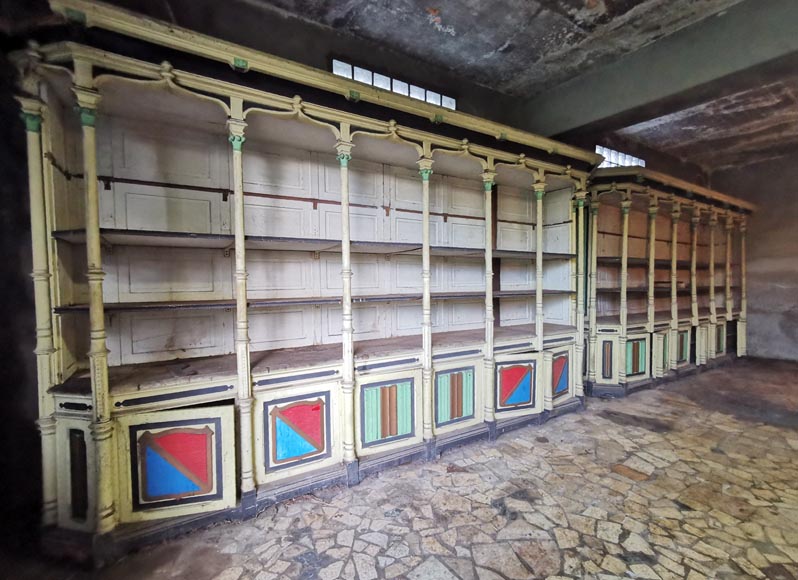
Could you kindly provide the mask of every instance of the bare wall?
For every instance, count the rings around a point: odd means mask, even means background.
[[[758,204],[760,209],[749,219],[747,250],[748,254],[748,355],[798,361],[798,152],[783,158],[713,173],[711,181],[713,188]]]

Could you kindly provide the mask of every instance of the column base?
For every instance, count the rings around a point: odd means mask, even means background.
[[[361,480],[360,475],[360,469],[359,462],[356,458],[355,460],[348,462],[344,463],[346,474],[346,482],[349,487],[359,484]]]
[[[245,520],[250,519],[256,516],[258,512],[257,507],[257,493],[254,489],[247,492],[242,492],[240,498],[240,506],[241,518]]]

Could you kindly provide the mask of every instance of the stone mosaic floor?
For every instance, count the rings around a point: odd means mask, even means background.
[[[405,465],[366,479],[358,487],[327,489],[269,509],[252,521],[217,526],[138,553],[97,575],[101,578],[264,580],[278,578],[419,579],[628,578],[657,579],[747,578],[798,579],[798,390],[793,388],[798,364],[746,361],[620,400],[588,400],[588,410],[507,434],[494,443],[484,442],[448,452],[436,463]],[[74,571],[65,577],[83,578],[85,574]]]

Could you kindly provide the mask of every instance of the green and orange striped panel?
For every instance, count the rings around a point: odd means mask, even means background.
[[[413,407],[412,400],[413,392],[412,381],[408,380],[391,384],[367,385],[363,387],[363,440],[365,444],[406,436],[411,434],[413,430]]]

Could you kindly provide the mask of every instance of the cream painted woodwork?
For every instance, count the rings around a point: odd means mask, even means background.
[[[297,481],[356,481],[361,465],[381,465],[382,457],[411,458],[468,435],[495,433],[495,423],[536,421],[544,410],[577,408],[581,397],[582,335],[578,267],[586,248],[577,242],[576,191],[583,195],[596,155],[467,116],[457,123],[497,140],[494,148],[406,126],[179,70],[168,63],[151,63],[70,42],[15,54],[30,97],[41,103],[42,132],[27,130],[32,164],[31,193],[44,207],[32,206],[35,265],[40,402],[43,451],[45,522],[101,536],[118,527],[138,535],[143,521],[191,516],[197,521],[233,507],[250,516],[274,493],[286,498]],[[497,400],[497,385],[503,366],[517,363],[532,367],[531,402],[517,405]],[[159,442],[174,436],[202,437],[209,472],[194,473]],[[176,469],[200,489],[153,499],[150,470]],[[439,419],[437,373],[474,372],[448,383],[451,420]],[[567,389],[554,398],[551,384],[554,357],[568,355]],[[291,422],[296,407],[312,415],[323,408],[323,425]],[[403,432],[396,434],[397,400],[412,405],[401,414]],[[401,112],[412,101],[390,98],[386,105]],[[278,448],[277,439],[293,434],[296,448]],[[380,406],[381,433],[375,437],[375,400]],[[45,324],[49,320],[53,347],[47,349]],[[69,442],[84,442],[85,456]],[[474,394],[465,406],[463,391]]]

